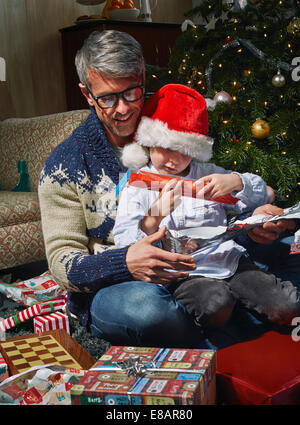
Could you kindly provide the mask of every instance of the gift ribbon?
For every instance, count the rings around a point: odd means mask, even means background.
[[[99,371],[97,372],[106,371],[124,371],[128,376],[141,377],[148,373],[159,372],[166,372],[189,373],[202,374],[199,369],[194,369],[172,368],[157,368],[154,361],[142,361],[141,358],[143,356],[133,356],[128,359],[124,361],[111,362],[117,366],[99,365],[98,367],[89,369],[89,371]]]

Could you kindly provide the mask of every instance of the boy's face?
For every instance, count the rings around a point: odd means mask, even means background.
[[[173,150],[157,147],[150,147],[150,158],[153,165],[160,174],[168,174],[181,176],[183,177],[187,175],[189,171],[189,165],[192,159],[190,156],[182,154],[178,151],[171,151]]]

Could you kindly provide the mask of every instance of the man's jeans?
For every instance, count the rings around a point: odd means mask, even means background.
[[[115,345],[126,345],[168,347],[184,347],[205,348],[206,346],[201,330],[193,322],[182,305],[176,301],[167,289],[161,285],[139,281],[132,281],[113,285],[102,289],[95,295],[91,307],[91,331],[93,335],[104,339]]]
[[[141,346],[211,348],[216,349],[251,338],[256,337],[262,332],[273,329],[275,325],[261,322],[244,309],[237,306],[226,325],[215,331],[208,333],[194,324],[192,317],[188,315],[184,306],[175,301],[168,289],[160,285],[136,281],[113,285],[102,289],[94,297],[91,307],[91,331],[93,335],[104,339],[115,345],[134,345]],[[289,280],[300,289],[300,255],[288,255],[291,239],[282,241],[277,241],[270,245],[251,244],[249,251],[252,259],[265,266],[273,273],[284,280]]]

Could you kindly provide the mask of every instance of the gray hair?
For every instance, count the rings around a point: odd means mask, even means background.
[[[101,75],[116,78],[124,77],[139,76],[143,74],[145,69],[145,64],[141,46],[133,37],[126,33],[114,30],[108,30],[100,32],[95,31],[86,39],[82,47],[76,54],[75,63],[79,78],[82,84],[89,85],[88,76],[88,70],[93,69]]]

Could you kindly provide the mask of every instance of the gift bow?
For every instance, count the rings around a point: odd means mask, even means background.
[[[121,369],[125,369],[127,375],[136,377],[139,376],[144,376],[148,371],[149,366],[152,368],[156,366],[154,362],[144,361],[141,360],[141,356],[135,355],[124,361],[115,362]]]

